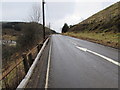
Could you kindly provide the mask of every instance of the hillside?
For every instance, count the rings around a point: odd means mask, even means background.
[[[119,13],[120,7],[120,2],[118,2],[114,4],[101,11],[97,13],[85,20],[76,25],[74,25],[71,29],[70,27],[69,32],[73,32],[88,31],[103,32],[112,32],[114,33],[119,32],[118,28],[120,28],[120,11]]]
[[[31,23],[21,22],[3,22],[2,25],[2,34],[4,35],[5,34],[9,34],[13,35],[14,32],[16,35],[17,35],[21,33],[25,28],[24,27],[30,24],[35,24],[35,23]],[[46,27],[46,33],[49,33],[47,32],[52,33],[57,33],[55,31],[50,29]],[[36,23],[36,27],[37,25],[39,30],[41,32],[42,32],[42,24],[38,24]],[[41,33],[41,34],[42,34],[43,33]]]
[[[42,30],[43,26],[41,24],[30,22],[32,23],[20,22],[3,22],[2,25],[2,53],[3,67],[3,69],[5,65],[6,67],[9,61],[10,64],[10,61],[14,61],[14,59],[10,57],[14,57],[13,56],[15,57],[17,53],[20,56],[27,51],[31,50],[33,48],[39,43],[43,41],[43,28]],[[46,39],[49,35],[56,33],[56,32],[46,27],[45,31],[46,35]]]
[[[76,25],[70,26],[70,27],[66,33],[63,34],[65,35],[72,36],[77,38],[87,40],[92,42],[97,43],[108,46],[116,48],[119,48],[119,44],[120,30],[119,32],[120,26],[120,11],[119,13],[120,7],[120,2],[118,2],[114,4],[99,12],[93,15],[85,20],[81,22]]]
[[[31,25],[35,26],[36,28],[34,29],[37,29],[38,33],[42,39],[42,32],[43,34],[42,28],[43,28],[41,24],[39,24],[35,23],[37,24],[33,23],[19,22],[3,22],[2,25],[2,36],[4,41],[4,39],[7,40],[16,40],[9,37],[16,37],[17,38],[24,33],[25,28],[30,26]],[[57,33],[53,30],[50,30],[50,29],[46,27],[46,35],[52,34],[53,33]]]

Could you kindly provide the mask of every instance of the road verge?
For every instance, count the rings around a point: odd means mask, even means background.
[[[28,82],[28,81],[30,78],[37,63],[42,53],[42,52],[44,49],[49,39],[50,38],[47,38],[42,47],[40,51],[35,59],[35,60],[30,68],[28,72],[24,78],[19,85],[18,84],[17,90],[20,89],[24,89],[26,86]]]
[[[71,32],[67,32],[67,33],[62,34],[65,35],[77,38],[85,40],[96,43],[107,46],[115,48],[117,48],[118,50],[119,46],[120,33],[114,34],[116,33],[102,33],[88,32],[75,33]]]

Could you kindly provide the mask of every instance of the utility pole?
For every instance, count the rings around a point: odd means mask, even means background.
[[[45,39],[45,17],[44,4],[45,4],[44,0],[42,0],[42,5],[43,17],[43,42]]]
[[[51,25],[49,21],[49,30],[51,27]]]

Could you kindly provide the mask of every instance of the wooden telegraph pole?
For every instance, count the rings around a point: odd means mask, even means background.
[[[42,5],[43,17],[43,43],[45,39],[45,15],[44,4],[45,4],[44,0],[42,0]]]

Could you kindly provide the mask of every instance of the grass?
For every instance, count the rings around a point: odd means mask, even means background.
[[[23,63],[22,61],[17,67],[18,68],[13,69],[2,81],[3,83],[2,84],[2,88],[16,88],[20,81],[21,78],[22,80],[25,75]],[[6,82],[6,86],[5,84]]]
[[[118,48],[118,39],[120,35],[120,33],[114,34],[116,33],[102,33],[88,32],[82,32],[76,33],[72,32],[68,32],[63,34],[66,35],[74,37],[81,39],[87,40],[90,41],[101,44],[112,47],[117,48]]]
[[[16,41],[17,39],[17,37],[15,36],[8,35],[4,35],[1,37],[5,40],[12,40]]]
[[[5,85],[6,84],[2,83],[2,87],[5,88],[5,87],[10,88],[16,88],[16,85],[22,80],[25,75],[24,66],[23,61],[21,63],[22,58],[23,57],[17,57],[17,55],[19,55],[19,53],[17,54],[16,52],[16,54],[17,59],[12,57],[11,58],[15,61],[8,61],[9,65],[9,66],[5,71],[5,68],[3,68],[3,74],[2,72],[3,76],[7,74],[5,73],[8,73],[17,63],[21,62],[17,67],[17,70],[16,67],[2,80],[2,82],[7,82],[5,83],[9,86],[5,86]],[[32,57],[33,55],[35,56],[36,56],[37,55],[37,51],[37,47],[36,47],[31,50],[25,52],[27,55],[31,53],[32,53]],[[34,55],[34,54],[36,54],[36,55]],[[0,85],[1,87],[1,83]],[[28,59],[28,56],[27,57]]]

